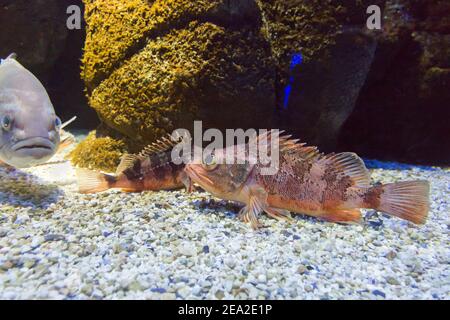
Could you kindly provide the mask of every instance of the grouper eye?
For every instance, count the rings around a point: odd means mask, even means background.
[[[60,130],[62,125],[62,122],[60,118],[58,117],[56,117],[55,120],[55,128],[58,130]]]
[[[10,116],[6,115],[1,118],[1,126],[3,130],[8,131],[11,129],[12,125],[12,120]]]

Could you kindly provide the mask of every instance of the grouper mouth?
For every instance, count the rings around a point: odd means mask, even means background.
[[[12,146],[12,150],[15,152],[25,151],[33,151],[52,152],[55,148],[55,144],[51,141],[48,139],[40,137],[32,137],[34,138],[30,138],[22,140],[16,143]]]

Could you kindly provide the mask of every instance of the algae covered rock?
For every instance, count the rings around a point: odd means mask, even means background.
[[[351,111],[369,70],[375,48],[375,39],[365,32],[366,9],[369,5],[385,1],[354,1],[252,0],[132,0],[128,1],[110,0],[85,0],[87,33],[83,59],[82,77],[85,81],[90,106],[95,109],[103,124],[125,141],[131,141],[133,146],[126,144],[125,149],[130,150],[151,142],[164,134],[178,128],[191,128],[194,120],[202,120],[205,128],[266,128],[281,127],[299,134],[305,140],[324,146],[332,146],[339,130]],[[283,90],[292,78],[293,91],[288,104],[282,104],[285,99]],[[290,69],[292,57],[300,53],[305,61],[301,67]],[[76,164],[87,165],[86,160],[80,158],[78,153],[73,157]]]

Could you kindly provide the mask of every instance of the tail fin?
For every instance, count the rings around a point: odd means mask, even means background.
[[[105,191],[111,188],[113,183],[116,179],[115,177],[110,175],[104,174],[100,172],[93,171],[86,169],[77,168],[76,171],[77,178],[79,190],[79,192],[84,194],[95,193]]]
[[[408,182],[402,182],[383,185],[378,208],[376,209],[386,213],[412,222],[416,224],[424,224],[427,218],[429,209],[429,194],[430,186],[428,181],[412,181]]]

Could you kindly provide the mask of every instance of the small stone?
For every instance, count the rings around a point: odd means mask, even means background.
[[[236,264],[236,262],[234,258],[230,257],[228,258],[226,258],[225,261],[224,261],[227,266],[232,269],[235,268]]]
[[[194,256],[196,253],[196,247],[189,243],[183,243],[185,244],[181,244],[178,248],[179,253],[182,255],[187,256]]]
[[[15,220],[15,223],[18,224],[23,224],[31,220],[30,219],[30,218],[28,214],[18,214]]]
[[[307,267],[303,266],[305,265],[300,265],[297,270],[298,273],[300,274],[304,274],[308,271]]]
[[[265,283],[267,282],[267,278],[265,274],[260,274],[258,277],[258,281],[261,283]]]
[[[14,267],[14,263],[10,261],[5,261],[4,263],[0,264],[0,269],[7,271],[10,269],[12,269]]]
[[[387,283],[391,284],[392,285],[400,285],[399,281],[396,278],[392,277],[387,277],[386,279]]]
[[[49,235],[45,235],[44,239],[46,242],[57,241],[61,241],[65,240],[65,237],[61,235],[55,234],[47,234]]]
[[[174,293],[165,293],[161,295],[161,300],[176,300],[176,294]]]
[[[304,288],[306,292],[312,292],[314,288],[310,285],[308,283]]]
[[[224,292],[222,290],[218,290],[215,294],[215,297],[219,300],[223,300],[225,296]]]
[[[301,253],[302,251],[302,245],[300,241],[296,241],[298,242],[295,242],[293,248],[294,246],[294,251],[298,253]]]
[[[397,255],[395,251],[389,251],[386,255],[386,257],[387,259],[392,261],[394,259],[398,256]]]
[[[183,298],[185,299],[189,296],[191,289],[185,286],[181,288],[176,292]]]
[[[93,286],[91,284],[87,284],[83,286],[82,285],[81,292],[84,294],[88,296],[92,296],[91,295],[93,291]]]
[[[383,292],[379,290],[373,290],[372,293],[373,295],[382,297],[383,298],[387,297],[385,296],[387,295]]]

